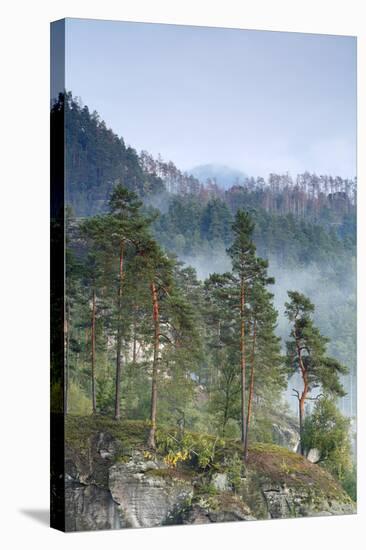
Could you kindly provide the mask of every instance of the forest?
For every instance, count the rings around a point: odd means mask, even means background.
[[[62,389],[57,380],[52,383],[53,403],[60,402],[63,389],[63,412],[68,416],[106,418],[122,421],[140,421],[146,424],[146,453],[165,448],[167,464],[173,467],[196,454],[202,467],[213,461],[213,450],[203,437],[193,450],[190,433],[213,437],[217,446],[224,440],[238,441],[240,461],[245,465],[255,444],[281,444],[272,426],[288,422],[298,434],[297,452],[305,457],[316,448],[317,463],[341,483],[352,499],[356,499],[355,470],[356,352],[356,180],[305,173],[293,180],[289,174],[271,174],[267,179],[246,177],[225,190],[213,179],[202,181],[178,169],[173,163],[133,149],[104,124],[96,112],[92,112],[70,93],[62,94],[51,110],[51,118],[65,120],[66,146],[66,215],[65,370]]]

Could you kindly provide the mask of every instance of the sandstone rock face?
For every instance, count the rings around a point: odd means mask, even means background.
[[[66,503],[66,520],[65,525],[66,531],[100,530],[105,529],[118,529],[126,526],[121,519],[116,503],[113,500],[109,491],[94,485],[84,485],[70,481],[66,483],[65,491]]]
[[[355,505],[329,475],[318,467],[297,456],[295,461],[299,470],[290,471],[295,466],[282,462],[274,470],[268,457],[268,471],[260,468],[263,455],[259,455],[245,473],[235,491],[225,470],[213,472],[197,472],[191,467],[182,470],[168,469],[162,460],[147,453],[135,450],[121,453],[118,442],[106,433],[99,433],[89,439],[89,445],[78,451],[70,447],[66,448],[65,476],[66,502],[66,531],[82,530],[117,529],[125,527],[150,527],[177,523],[192,524],[262,519],[345,514],[355,513]],[[286,474],[287,482],[279,481]],[[308,465],[302,474],[303,464]],[[295,455],[289,454],[288,461]]]
[[[230,485],[228,479],[228,477],[226,473],[217,473],[212,476],[212,484],[215,488],[216,490],[221,491],[226,491],[230,489]]]
[[[66,506],[67,510],[66,525],[66,531],[108,529],[117,529],[123,527],[150,527],[172,523],[180,523],[179,518],[193,494],[193,487],[190,481],[175,478],[165,474],[166,470],[163,463],[144,459],[141,452],[134,452],[128,462],[121,462],[112,465],[109,459],[111,450],[108,451],[108,456],[98,450],[101,458],[95,457],[89,461],[89,465],[83,460],[73,460],[69,458],[66,462]],[[102,472],[101,460],[103,460],[105,471]],[[102,483],[96,484],[96,479],[100,479]]]
[[[109,486],[113,499],[118,505],[122,516],[127,526],[134,527],[152,527],[172,522],[176,516],[180,514],[182,509],[189,503],[193,495],[193,488],[191,482],[160,475],[162,471],[162,464],[150,460],[145,462],[139,453],[134,453],[129,462],[117,464],[109,469]]]
[[[203,524],[220,522],[241,521],[248,521],[256,519],[241,501],[239,498],[233,498],[224,504],[221,503],[221,509],[212,509],[201,504],[197,503],[194,504],[187,510],[182,523],[189,524]],[[216,504],[220,506],[220,502]]]
[[[272,425],[272,433],[273,441],[277,444],[281,446],[285,447],[294,452],[297,452],[299,446],[300,438],[298,428],[288,421],[286,423],[274,422]]]
[[[268,486],[264,485],[262,488],[263,495],[265,499],[268,511],[269,517],[272,518],[287,518],[293,515],[291,506],[289,500],[287,499],[288,493],[286,490],[276,486]]]
[[[353,503],[347,502],[343,502],[332,499],[320,498],[306,488],[302,490],[298,488],[296,490],[279,484],[268,484],[264,483],[261,487],[262,492],[266,502],[269,518],[275,519],[297,517],[311,517],[329,515],[338,515],[351,514],[355,512]]]

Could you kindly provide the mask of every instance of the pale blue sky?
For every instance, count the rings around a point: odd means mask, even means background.
[[[139,151],[144,148],[155,156],[160,153],[165,160],[171,160],[183,170],[211,162],[225,164],[242,170],[251,175],[267,176],[269,172],[289,172],[293,175],[306,170],[348,177],[356,176],[356,39],[352,37],[259,31],[74,19],[66,19],[66,88],[71,91],[93,110],[97,110],[108,126]]]

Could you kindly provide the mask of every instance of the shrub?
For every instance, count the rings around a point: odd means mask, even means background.
[[[317,401],[312,414],[305,419],[303,434],[303,444],[306,451],[315,448],[320,452],[319,464],[323,466],[342,482],[346,473],[351,467],[351,448],[349,434],[349,420],[343,416],[337,408],[334,402],[329,398],[323,398]]]

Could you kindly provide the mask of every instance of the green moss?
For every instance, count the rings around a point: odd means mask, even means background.
[[[196,484],[195,495],[197,497],[207,497],[214,496],[218,494],[218,490],[215,487],[208,479],[204,479],[202,478],[200,483]]]
[[[319,466],[311,463],[306,458],[287,449],[271,444],[254,444],[250,450],[249,454],[248,469],[257,475],[264,477],[272,481],[286,486],[309,491],[309,498],[314,500],[315,497],[347,501],[348,499],[339,483],[327,472]]]
[[[144,448],[147,439],[148,429],[147,423],[140,421],[117,421],[113,419],[99,415],[86,416],[79,416],[67,415],[65,423],[65,439],[67,444],[82,455],[89,451],[91,438],[101,432],[107,433],[115,439],[118,444],[119,451],[114,459],[121,460],[123,456],[131,454],[132,450]]]
[[[310,499],[314,502],[318,499],[327,498],[346,502],[351,500],[339,484],[328,472],[299,455],[285,448],[273,444],[255,443],[249,449],[248,461],[243,467],[240,476],[263,482],[275,483],[308,492]],[[68,415],[65,424],[66,443],[82,458],[89,461],[93,437],[98,437],[101,432],[108,434],[117,442],[117,452],[112,460],[126,462],[134,450],[145,451],[149,427],[148,423],[141,421],[117,421],[101,415],[83,416]],[[240,441],[231,439],[219,439],[209,435],[186,432],[191,448],[200,451],[203,441],[214,449],[214,459],[204,471],[199,465],[195,453],[191,454],[192,460],[188,463],[180,464],[175,468],[154,469],[149,472],[150,475],[190,480],[194,477],[203,481],[195,486],[197,495],[213,496],[210,486],[210,478],[214,471],[226,472],[230,478],[233,460],[242,458],[242,445]],[[160,428],[159,432],[163,439],[170,434],[177,438],[174,430]],[[164,448],[157,451],[156,458],[162,460],[168,450]],[[238,467],[234,473],[239,474]]]

